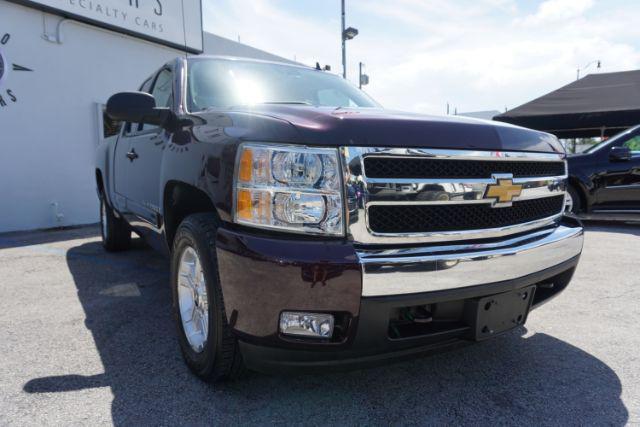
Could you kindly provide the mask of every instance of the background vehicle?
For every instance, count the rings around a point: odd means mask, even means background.
[[[636,126],[594,146],[583,153],[574,155],[568,157],[568,164],[570,181],[567,209],[585,219],[619,219],[623,220],[640,219],[640,126]]]
[[[180,58],[161,68],[141,86],[141,92],[116,93],[108,102],[107,113],[126,122],[117,140],[98,147],[96,173],[104,245],[107,250],[126,249],[132,229],[170,257],[175,316],[182,353],[189,367],[205,381],[235,377],[243,365],[263,371],[314,370],[367,365],[429,352],[463,342],[487,339],[525,323],[530,309],[547,301],[568,286],[582,249],[582,227],[575,219],[564,216],[566,173],[565,153],[557,139],[548,134],[497,123],[452,117],[434,117],[385,110],[340,77],[311,68],[274,63],[223,58]]]

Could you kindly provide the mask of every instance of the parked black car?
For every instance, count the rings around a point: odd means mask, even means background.
[[[640,126],[636,126],[598,144],[579,154],[568,156],[569,185],[566,209],[586,219],[619,219],[624,220],[640,218]]]

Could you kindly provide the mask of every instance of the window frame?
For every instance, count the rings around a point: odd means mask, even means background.
[[[170,98],[171,102],[169,108],[173,111],[176,103],[175,92],[175,78],[176,76],[174,67],[170,64],[165,64],[144,81],[138,90],[145,93],[152,94],[158,78],[163,71],[169,71],[171,75],[172,86]],[[130,122],[126,122],[124,126],[122,126],[122,136],[129,138],[154,133],[158,133],[158,129],[163,129],[159,126],[148,129],[143,129],[143,123],[137,123],[137,128],[134,132],[130,129],[134,123]],[[151,81],[148,91],[144,90],[144,86]]]
[[[169,96],[169,104],[168,108],[173,110],[175,103],[175,89],[174,91],[175,75],[173,70],[168,64],[159,69],[153,79],[153,83],[151,87],[149,92],[152,96],[158,82],[159,77],[163,72],[168,71],[170,76],[171,86],[171,92]],[[162,128],[158,125],[150,125],[154,127],[146,129],[144,128],[145,124],[143,122],[139,128],[137,135],[138,134],[145,134],[160,128]],[[158,106],[161,107],[166,107],[164,106]]]

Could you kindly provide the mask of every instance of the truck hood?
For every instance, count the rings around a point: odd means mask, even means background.
[[[349,146],[406,147],[505,151],[522,151],[564,153],[564,149],[555,136],[542,132],[527,129],[503,123],[455,116],[433,116],[382,109],[357,108],[335,108],[289,105],[270,105],[265,104],[249,107],[237,107],[227,113],[234,124],[241,127],[260,122],[259,118],[270,118],[274,122],[284,122],[295,129],[297,142],[312,145]],[[243,139],[261,138],[254,132],[249,130]],[[274,130],[274,123],[264,127],[262,122],[260,128]],[[268,135],[264,135],[264,140],[274,140]]]

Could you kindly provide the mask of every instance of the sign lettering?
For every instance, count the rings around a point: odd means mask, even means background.
[[[4,87],[4,83],[10,70],[14,72],[32,72],[33,70],[24,66],[14,63],[9,62],[2,48],[0,48],[0,110],[8,106],[12,103],[18,102],[18,98],[12,89]],[[11,38],[10,33],[5,33],[0,39],[0,47],[6,46]]]
[[[203,49],[203,36],[201,0],[11,0],[16,2],[39,8],[93,24],[140,37],[176,48],[183,49],[196,53],[201,53]]]

